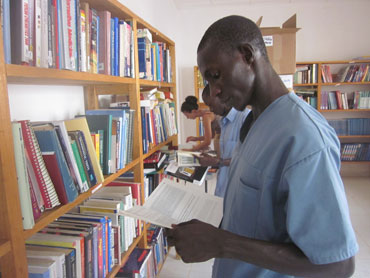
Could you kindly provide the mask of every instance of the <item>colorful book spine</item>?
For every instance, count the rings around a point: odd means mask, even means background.
[[[60,205],[59,199],[52,182],[48,173],[44,162],[42,156],[36,137],[32,129],[29,125],[29,121],[23,120],[25,121],[20,121],[22,128],[22,133],[24,140],[25,144],[25,148],[32,163],[32,165],[37,181],[39,187],[45,204],[45,208],[52,208],[56,206]]]

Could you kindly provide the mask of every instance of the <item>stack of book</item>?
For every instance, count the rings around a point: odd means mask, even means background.
[[[12,122],[14,149],[16,160],[16,168],[21,205],[24,229],[32,229],[35,223],[45,209],[51,209],[61,204],[66,204],[74,201],[80,193],[86,192],[90,188],[103,182],[104,178],[98,162],[88,126],[85,118],[77,118],[72,120],[48,122],[32,122],[25,120]]]
[[[127,251],[137,234],[138,229],[136,220],[131,217],[122,215],[122,211],[132,208],[135,204],[133,199],[132,188],[134,188],[137,197],[139,184],[134,185],[121,183],[115,183],[101,189],[97,192],[89,199],[68,213],[51,223],[27,240],[27,257],[31,258],[44,258],[55,262],[58,274],[54,277],[63,277],[64,272],[68,277],[105,277],[110,272],[115,265],[121,264],[122,254]],[[32,266],[37,266],[38,262],[32,262]],[[69,276],[68,273],[73,273]]]
[[[153,41],[151,32],[145,28],[143,29],[138,29],[137,32],[138,49],[139,69],[139,78],[155,81],[168,82],[172,82],[171,57],[170,51],[165,42]]]
[[[370,119],[368,118],[350,118],[346,119],[328,120],[328,122],[335,130],[338,136],[342,136],[363,135],[370,135]]]
[[[7,3],[3,15],[5,19],[4,34],[12,39],[4,39],[5,54],[7,63],[27,65],[46,68],[66,69],[76,71],[98,73],[117,76],[134,77],[135,73],[134,52],[134,36],[131,21],[126,21],[121,18],[113,17],[109,11],[95,9],[87,3],[77,0],[40,0],[36,1],[22,0],[14,0]],[[166,52],[164,48],[158,48],[158,53],[162,55]]]
[[[341,144],[341,160],[344,161],[370,161],[370,144],[368,143],[343,143],[345,144]]]
[[[141,99],[140,103],[141,107],[142,132],[143,136],[143,153],[147,153],[151,148],[160,143],[166,141],[170,137],[177,134],[177,125],[175,105],[171,97],[171,92],[162,92],[156,89],[149,91],[141,92]]]

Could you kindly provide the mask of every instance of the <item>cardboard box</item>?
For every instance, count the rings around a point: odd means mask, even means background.
[[[284,23],[283,22],[282,28],[278,27],[260,27],[263,36],[265,43],[269,59],[275,70],[278,74],[294,74],[296,70],[296,32],[301,29],[296,27],[296,13]],[[259,27],[261,25],[262,19],[262,15],[256,23]]]

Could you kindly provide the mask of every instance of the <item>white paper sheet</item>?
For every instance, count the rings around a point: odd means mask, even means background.
[[[178,224],[193,219],[197,219],[210,224],[216,227],[219,225],[222,218],[223,208],[223,198],[208,194],[199,189],[188,187],[174,182],[168,179],[164,179],[149,197],[143,206],[137,206],[125,211],[121,211],[121,214],[143,220],[150,223],[164,227],[171,228],[171,224]]]

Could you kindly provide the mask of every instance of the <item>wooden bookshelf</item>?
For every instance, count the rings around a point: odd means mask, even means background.
[[[203,83],[203,79],[202,79],[199,71],[197,66],[194,66],[194,89],[195,95],[199,101],[200,99],[200,92],[204,87]],[[196,132],[198,138],[200,135],[200,119],[198,118],[196,118]],[[209,109],[209,107],[203,102],[198,102],[200,110],[201,109]]]
[[[370,81],[366,77],[368,73],[364,72],[360,70],[361,65],[370,67],[370,60],[336,60],[334,61],[306,61],[297,63],[297,71],[294,77],[294,88],[296,92],[306,89],[312,89],[316,91],[315,97],[317,105],[315,108],[329,120],[353,118],[370,118],[370,107],[366,107],[359,109],[356,107],[351,107],[353,102],[353,96],[355,91],[370,91]],[[348,101],[348,109],[335,109],[328,105],[328,101],[323,92],[339,91],[340,94],[345,94],[341,97]],[[361,175],[370,176],[370,161],[342,161],[343,169],[349,165],[357,165],[357,168],[352,167],[350,171],[342,171],[353,175],[355,170]],[[342,143],[370,143],[370,134],[365,135],[353,135],[337,136]],[[303,73],[299,73],[299,68],[303,69],[306,65],[310,71]],[[351,66],[354,68],[352,77],[346,73],[350,72]],[[361,76],[365,76],[364,80],[360,81]],[[328,70],[331,74],[331,80],[328,72]],[[336,103],[338,108],[338,99]],[[359,69],[356,71],[355,66]]]
[[[151,154],[168,144],[177,145],[178,139],[176,134],[166,141],[151,148],[147,154],[143,154],[142,141],[142,133],[140,107],[140,89],[145,88],[165,88],[173,94],[176,108],[176,76],[175,43],[169,38],[116,0],[85,0],[89,5],[97,10],[110,10],[112,17],[132,21],[133,26],[135,78],[120,77],[107,75],[56,69],[51,69],[9,64],[5,64],[4,59],[3,40],[2,31],[0,26],[0,129],[0,194],[0,261],[1,277],[10,277],[21,278],[28,277],[27,264],[25,248],[25,240],[74,207],[88,198],[98,190],[114,180],[127,171],[134,171],[134,182],[140,182],[144,187],[143,160]],[[79,195],[75,201],[44,212],[31,230],[23,230],[13,147],[10,111],[7,84],[40,85],[54,85],[58,86],[73,85],[83,86],[85,99],[85,110],[99,108],[98,95],[118,95],[125,91],[130,97],[130,108],[135,110],[133,150],[133,160],[115,174],[105,176],[103,183],[95,185],[86,192]],[[153,40],[165,42],[169,48],[171,56],[171,73],[173,82],[169,83],[139,79],[139,72],[137,36],[136,32],[138,28],[148,28],[153,35]],[[121,264],[115,267],[106,277],[114,277],[120,268],[127,260],[131,252],[136,246],[147,247],[146,232],[146,225],[139,237],[135,238],[133,243],[122,256]],[[144,189],[142,198],[144,201]]]

